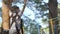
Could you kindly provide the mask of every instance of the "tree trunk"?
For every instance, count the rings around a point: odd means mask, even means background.
[[[11,9],[9,9],[11,5],[10,0],[9,1],[7,0],[3,0],[2,3],[2,34],[9,34],[6,32],[8,32],[10,24],[9,21],[9,10]]]
[[[51,26],[49,26],[50,28],[49,32],[50,30],[50,34],[58,34],[58,21],[57,16],[58,18],[57,12],[58,14],[57,9],[57,0],[49,0],[49,5],[48,3],[49,9],[49,15],[50,21],[49,25]],[[53,20],[53,18],[54,18],[54,19]]]

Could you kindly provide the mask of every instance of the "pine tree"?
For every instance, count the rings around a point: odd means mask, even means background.
[[[9,26],[10,26],[9,23],[9,12],[11,4],[12,1],[10,0],[3,0],[2,3],[2,34],[8,34]],[[7,32],[6,33],[6,31],[7,31]]]
[[[57,16],[58,18],[57,11],[57,0],[49,0],[49,5],[48,3],[49,9],[49,15],[50,21],[49,26],[50,24],[49,28],[50,26],[50,34],[58,34],[58,21]],[[56,19],[53,19],[54,18]]]

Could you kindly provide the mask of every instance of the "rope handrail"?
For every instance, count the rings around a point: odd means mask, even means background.
[[[48,21],[52,20],[53,21],[58,21],[59,19],[58,18],[60,18],[60,17],[56,17],[56,18],[51,18],[46,21]]]

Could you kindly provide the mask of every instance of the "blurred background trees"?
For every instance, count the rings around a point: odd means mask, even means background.
[[[43,0],[28,0],[27,2],[27,6],[26,6],[28,9],[25,9],[25,11],[22,17],[23,21],[23,23],[24,27],[23,25],[24,30],[24,34],[37,34],[41,33],[42,31],[42,29],[45,34],[49,34],[49,8],[48,3]],[[20,10],[21,8],[20,5],[24,5],[23,4],[23,0],[13,0],[12,6],[13,5],[18,5],[19,8],[20,6]],[[60,15],[59,17],[60,13],[60,4],[58,2],[58,17],[60,18]],[[28,12],[25,12],[29,9],[32,10],[30,12],[34,13],[32,14],[28,14]],[[59,27],[60,27],[60,19],[57,19],[59,20],[58,24],[59,22]],[[30,17],[33,15],[35,17]],[[28,15],[25,14],[27,13]],[[17,4],[21,4],[19,5]],[[52,13],[54,14],[54,12]],[[51,1],[52,0],[50,0],[50,1]],[[56,0],[54,0],[54,1],[55,1]],[[52,6],[52,8],[53,8],[53,7]],[[55,15],[53,15],[53,16],[54,16]],[[37,26],[37,24],[38,24],[38,25]],[[51,27],[50,26],[50,28],[51,28]],[[39,30],[38,31],[38,29],[39,29]],[[38,32],[39,32],[40,33],[38,33]],[[59,28],[58,28],[58,29],[59,29]]]

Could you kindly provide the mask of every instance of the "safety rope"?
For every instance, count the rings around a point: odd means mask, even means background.
[[[60,17],[54,17],[56,18],[51,18],[46,21],[49,22],[50,20],[54,21],[58,21],[59,19],[58,18]]]

